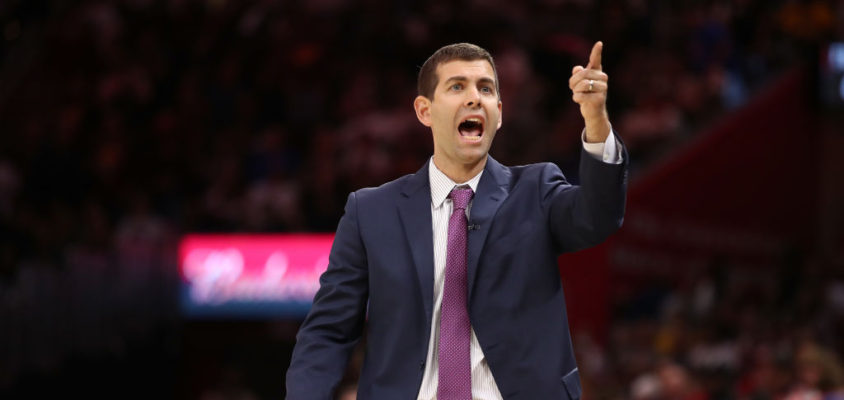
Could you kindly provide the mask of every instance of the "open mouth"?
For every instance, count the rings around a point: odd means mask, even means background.
[[[480,140],[483,133],[483,119],[475,117],[470,117],[463,121],[458,125],[458,130],[461,136],[467,139],[476,141]]]

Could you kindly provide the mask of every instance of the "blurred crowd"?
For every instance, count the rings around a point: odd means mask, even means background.
[[[506,164],[554,160],[575,180],[582,120],[566,83],[572,67],[586,62],[593,40],[605,41],[603,66],[611,77],[609,109],[614,126],[631,149],[634,175],[745,101],[788,68],[805,61],[817,44],[844,35],[844,7],[834,1],[754,0],[677,2],[654,0],[577,0],[363,1],[89,0],[77,1],[1,1],[0,86],[0,319],[0,389],[30,370],[53,370],[72,354],[120,354],[135,340],[176,318],[171,307],[176,283],[175,242],[183,232],[249,232],[334,231],[348,192],[416,171],[431,154],[431,138],[411,110],[417,69],[438,46],[468,40],[490,49],[497,61],[504,107],[504,124],[490,153]],[[617,321],[611,346],[622,350],[618,359],[599,356],[608,350],[587,340],[576,347],[599,353],[581,356],[582,363],[595,363],[596,394],[608,373],[619,386],[630,380],[632,398],[820,398],[794,388],[831,392],[841,388],[840,348],[823,347],[814,336],[791,335],[786,345],[775,332],[754,333],[767,326],[752,315],[766,310],[732,308],[732,297],[717,293],[704,311],[667,290],[665,308],[655,318]],[[693,375],[705,363],[707,375]]]
[[[743,268],[729,258],[717,257],[702,271],[683,271],[681,276],[663,281],[655,280],[642,289],[624,294],[616,293],[613,320],[608,345],[603,349],[586,337],[576,337],[575,348],[579,355],[584,383],[595,398],[625,398],[643,400],[674,399],[698,400],[739,399],[827,400],[844,398],[844,271],[834,269],[823,259],[796,248],[784,251],[780,263],[756,268]]]

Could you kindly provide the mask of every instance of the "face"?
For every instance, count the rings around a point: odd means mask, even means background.
[[[485,60],[475,60],[471,61],[453,60],[439,65],[436,70],[438,81],[432,100],[422,96],[417,97],[414,104],[420,122],[431,128],[434,142],[434,161],[442,171],[457,169],[468,170],[485,165],[486,157],[495,135],[502,122],[501,116],[502,104],[496,91],[495,75],[491,65]]]

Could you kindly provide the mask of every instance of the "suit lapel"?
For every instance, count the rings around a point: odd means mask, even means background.
[[[398,206],[400,216],[413,258],[427,319],[431,319],[433,304],[434,265],[433,256],[433,236],[431,214],[431,199],[428,169],[430,163],[426,162],[422,168],[408,180],[402,190],[402,197]],[[478,268],[480,256],[494,217],[498,209],[508,196],[510,174],[508,169],[489,156],[471,206],[469,224],[477,226],[468,233],[468,294],[470,302]]]
[[[471,303],[474,284],[476,279],[480,256],[494,217],[498,209],[509,195],[509,181],[510,175],[509,170],[489,156],[471,206],[469,224],[474,226],[474,229],[470,230],[468,238],[468,298]]]
[[[427,161],[422,168],[408,180],[402,190],[402,196],[398,206],[400,216],[408,243],[411,250],[419,283],[427,320],[430,321],[432,315],[433,299],[434,268],[433,253],[433,242],[430,186],[428,172],[428,165]]]

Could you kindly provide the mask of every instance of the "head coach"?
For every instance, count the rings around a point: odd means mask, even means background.
[[[434,154],[419,171],[375,188],[364,188],[350,194],[336,232],[327,267],[309,313],[300,330],[286,378],[288,400],[331,400],[347,365],[351,351],[365,331],[368,341],[358,387],[358,400],[579,399],[581,390],[557,263],[557,255],[597,245],[620,227],[624,215],[628,158],[624,146],[611,127],[606,107],[608,77],[601,69],[602,42],[595,43],[586,66],[575,66],[568,82],[585,122],[579,186],[569,184],[556,164],[544,163],[510,167],[501,164],[487,154],[503,119],[498,78],[493,58],[485,49],[464,42],[439,48],[423,65],[418,76],[418,94],[413,103],[418,120],[432,131]]]

